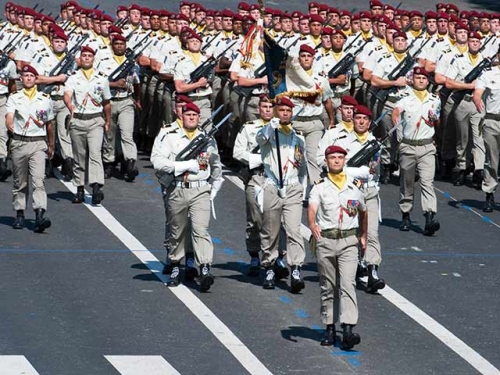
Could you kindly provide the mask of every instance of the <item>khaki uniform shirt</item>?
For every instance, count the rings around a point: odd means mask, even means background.
[[[52,101],[49,96],[38,92],[35,94],[34,98],[30,100],[24,93],[23,90],[9,96],[6,106],[6,113],[14,113],[14,134],[31,137],[40,136],[46,136],[46,129],[45,124],[54,118]]]

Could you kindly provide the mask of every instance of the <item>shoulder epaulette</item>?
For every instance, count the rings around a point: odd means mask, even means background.
[[[50,98],[50,94],[46,93],[42,93],[43,96],[49,98]]]
[[[353,179],[353,181],[352,181],[355,186],[359,189],[361,189],[361,188],[363,184],[363,182],[362,181],[357,179]]]
[[[244,124],[245,125],[257,125],[256,121],[258,120],[251,120],[253,121],[249,121]]]
[[[383,47],[384,46],[380,45],[376,47],[375,48],[376,52],[377,51],[382,49]]]
[[[108,75],[103,72],[99,71],[98,74],[98,75],[104,77],[108,77],[106,76]]]
[[[323,178],[321,178],[315,181],[314,182],[315,185],[317,185],[322,183],[326,180]]]
[[[434,93],[430,93],[430,96],[435,99],[438,99],[440,97],[438,95]]]
[[[464,57],[464,54],[456,54],[455,57],[458,58]]]
[[[387,53],[386,53],[381,57],[386,58],[390,58],[392,55],[393,54],[389,52]]]

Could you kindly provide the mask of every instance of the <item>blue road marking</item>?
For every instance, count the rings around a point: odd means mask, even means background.
[[[347,351],[342,351],[332,351],[331,354],[337,356],[346,356],[351,357],[360,356],[361,354],[361,352],[359,351],[355,351],[351,350]]]
[[[281,296],[280,299],[283,303],[288,304],[292,303],[292,301],[289,297],[285,296]]]
[[[297,316],[301,318],[309,318],[310,316],[307,312],[301,309],[299,309],[295,310],[296,317]]]
[[[139,173],[137,177],[138,178],[145,178],[149,176],[148,174],[144,173]]]
[[[234,255],[235,252],[233,252],[235,251],[229,248],[223,248],[223,250],[226,254],[230,255]]]
[[[472,210],[472,207],[471,207],[467,205],[462,204],[462,208],[466,209],[467,210]]]
[[[147,179],[143,182],[148,185],[153,185],[155,182],[156,181],[149,179]]]
[[[352,365],[357,367],[358,366],[361,364],[360,361],[355,358],[349,358],[348,360]]]
[[[323,327],[319,325],[312,325],[311,328],[312,329],[319,332],[323,332],[325,331],[324,327]]]
[[[154,187],[154,191],[158,193],[161,193],[161,188],[160,187],[156,187],[155,189]]]
[[[480,253],[474,254],[476,253],[440,253],[418,252],[396,252],[386,251],[383,253],[387,255],[398,256],[409,256],[426,257],[431,256],[436,257],[447,258],[447,257],[451,258],[455,257],[458,258],[462,257],[467,258],[467,257],[474,258],[496,258],[500,257],[500,254],[496,253],[492,254]]]
[[[219,238],[215,237],[212,237],[212,242],[215,244],[221,244],[222,242]]]
[[[482,220],[486,222],[491,223],[493,222],[492,219],[486,216],[481,216]]]
[[[442,193],[445,198],[450,199],[451,197],[451,195],[449,193],[445,192]]]

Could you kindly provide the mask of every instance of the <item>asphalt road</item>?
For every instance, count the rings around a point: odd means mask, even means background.
[[[369,295],[359,290],[360,321],[356,328],[363,340],[355,351],[344,352],[338,348],[324,348],[319,345],[322,329],[319,313],[319,289],[315,261],[308,256],[305,268],[306,289],[299,296],[287,292],[287,282],[281,282],[275,291],[262,290],[259,279],[245,277],[247,258],[244,246],[244,197],[230,171],[217,201],[217,220],[212,220],[210,232],[215,242],[214,272],[217,281],[210,293],[200,294],[195,283],[173,293],[151,272],[158,264],[141,262],[130,249],[140,256],[149,252],[163,261],[163,203],[149,161],[144,156],[140,162],[141,173],[134,184],[115,178],[107,181],[103,206],[144,248],[131,242],[125,235],[116,236],[116,226],[108,220],[100,221],[103,209],[94,210],[98,216],[82,205],[73,205],[67,187],[57,179],[49,179],[46,184],[49,197],[48,211],[54,225],[44,234],[33,233],[33,213],[28,209],[28,229],[15,232],[11,227],[14,214],[11,208],[11,179],[0,185],[0,375],[12,375],[4,367],[8,356],[22,356],[36,371],[25,374],[76,375],[141,374],[137,371],[118,371],[105,356],[123,356],[120,361],[144,359],[143,369],[159,358],[181,374],[258,374],[262,372],[245,370],[240,359],[250,353],[272,374],[474,374],[479,372],[471,364],[476,354],[492,366],[483,368],[483,374],[500,368],[500,325],[496,313],[500,307],[498,292],[500,257],[497,244],[500,227],[500,213],[498,209],[488,216],[481,216],[482,193],[467,187],[456,188],[445,182],[438,182],[438,216],[443,227],[432,239],[422,236],[423,219],[418,200],[412,218],[414,224],[412,232],[402,234],[398,229],[400,217],[397,206],[398,186],[392,185],[382,187],[383,220],[380,229],[384,260],[381,271],[389,286],[381,295]],[[182,298],[192,296],[202,301],[249,352],[241,355],[221,338],[220,332],[209,330],[203,312],[191,310]],[[432,333],[445,334],[447,346]],[[415,311],[425,313],[421,321]],[[410,302],[397,302],[400,296]],[[404,312],[410,304],[410,317]],[[458,342],[467,345],[465,352]]]

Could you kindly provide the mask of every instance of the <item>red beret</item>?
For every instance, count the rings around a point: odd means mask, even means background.
[[[352,17],[351,13],[347,10],[341,10],[339,13],[340,18],[341,17],[346,16]]]
[[[51,23],[49,26],[49,31],[51,31],[53,33],[57,32],[61,32],[63,33],[65,32],[63,28],[58,25],[54,23]]]
[[[150,16],[151,9],[146,7],[142,7],[141,11],[142,15]]]
[[[82,52],[80,53],[88,52],[93,54],[94,56],[96,52],[96,51],[89,46],[82,46],[80,51]]]
[[[181,1],[179,5],[180,9],[181,8],[185,6],[189,6],[190,8],[191,4],[191,3],[185,1]]]
[[[150,18],[151,17],[155,16],[160,17],[160,10],[155,9],[151,9],[149,13]]]
[[[438,19],[443,19],[450,20],[450,16],[448,14],[443,12],[439,12],[437,15],[437,19],[440,20]]]
[[[116,41],[121,41],[126,42],[127,40],[124,36],[120,34],[117,34],[113,36],[113,38],[112,42],[114,43]]]
[[[325,157],[331,154],[338,153],[340,153],[344,155],[347,155],[347,151],[343,148],[339,146],[334,145],[330,145],[332,146],[327,147],[325,151]]]
[[[24,8],[24,15],[27,16],[35,17],[36,15],[36,11],[31,8]]]
[[[264,11],[264,14],[267,15],[272,15],[274,11],[272,8],[268,7],[266,7]]]
[[[110,34],[121,34],[123,33],[122,29],[115,25],[110,25],[108,30]]]
[[[333,9],[337,11],[338,14],[338,10],[335,8],[330,8],[328,5],[324,4],[319,4],[319,12],[327,12],[331,13],[332,12],[331,10]]]
[[[259,103],[264,103],[262,102],[268,103],[272,103],[274,106],[274,104],[271,100],[269,96],[269,94],[261,94],[259,97]]]
[[[394,30],[398,32],[400,31],[400,28],[394,23],[392,22],[387,25],[386,30]]]
[[[372,18],[372,16],[370,12],[366,11],[361,11],[359,14],[360,19],[364,19],[367,18],[371,20]]]
[[[287,106],[291,108],[294,108],[294,104],[293,103],[289,98],[284,96],[285,97],[281,97],[276,103],[277,106]]]
[[[278,9],[274,9],[273,12],[273,17],[281,17],[282,12]]]
[[[66,2],[66,7],[75,7],[79,6],[77,2],[72,0]]]
[[[239,10],[250,11],[250,5],[248,3],[244,2],[240,2],[238,5],[238,8]]]
[[[385,12],[386,9],[387,10],[396,11],[396,8],[393,6],[389,4],[385,4],[383,8]]]
[[[132,4],[129,8],[129,10],[137,10],[141,12],[142,12],[142,7],[137,4]]]
[[[301,52],[305,52],[310,54],[314,56],[316,52],[312,47],[306,44],[302,44],[300,47],[299,51]]]
[[[451,14],[449,19],[449,23],[450,22],[456,23],[460,21],[460,20],[456,15],[452,14]]]
[[[436,9],[438,10],[444,8],[446,8],[446,4],[442,3],[437,3],[436,5]]]
[[[491,20],[500,19],[500,14],[498,13],[492,13],[490,17]]]
[[[65,41],[68,41],[69,38],[68,37],[63,31],[59,30],[58,30],[54,32],[53,31],[52,38],[55,39],[61,39]]]
[[[407,40],[408,38],[407,34],[405,32],[399,31],[393,34],[393,40],[399,37],[401,37]]]
[[[260,10],[260,5],[258,4],[251,4],[250,7],[251,12],[253,10]]]
[[[195,9],[196,14],[198,12],[205,12],[206,14],[206,8],[203,6],[199,4],[198,5]]]
[[[424,68],[420,67],[414,67],[413,70],[413,75],[423,75],[428,78],[429,78],[429,74]]]
[[[284,11],[281,15],[281,20],[286,19],[290,19],[292,18],[291,14],[287,13],[284,13]]]
[[[481,34],[479,32],[475,31],[470,31],[468,35],[468,38],[471,39],[477,39],[481,40],[482,38]]]
[[[469,12],[469,18],[479,18],[480,14],[476,11],[473,10]]]
[[[192,103],[192,101],[188,96],[180,94],[181,95],[176,95],[175,99],[176,103]]]
[[[231,10],[227,9],[224,9],[222,12],[222,17],[231,18],[235,15],[234,14]]]
[[[187,37],[187,41],[189,39],[196,39],[200,41],[201,42],[202,42],[202,38],[199,34],[192,30],[188,33],[191,34]]]
[[[300,11],[295,11],[291,13],[291,17],[294,18],[301,18],[302,14]]]
[[[200,114],[200,109],[197,105],[192,102],[188,102],[183,108],[182,111],[182,113],[185,113],[189,111],[192,111],[198,114]]]
[[[387,25],[391,22],[390,18],[386,17],[388,16],[383,15],[382,16],[378,16],[377,21],[379,22],[377,23],[382,23]]]
[[[482,19],[491,19],[491,15],[489,13],[485,12],[481,12],[479,15],[479,18]]]
[[[182,14],[178,14],[177,16],[177,20],[182,20],[188,22],[190,22],[190,20],[186,15]]]
[[[333,30],[331,35],[333,36],[335,35],[339,35],[343,37],[345,39],[347,39],[347,37],[344,32],[340,29],[337,29]]]
[[[38,76],[39,75],[37,71],[33,66],[29,65],[25,65],[22,69],[22,72],[25,73],[31,73],[36,76]]]
[[[459,12],[459,8],[454,4],[450,3],[446,5],[446,9],[449,11],[449,10],[453,10],[458,13]]]
[[[423,18],[423,15],[420,11],[414,10],[410,12],[409,15],[410,18],[417,17]]]
[[[351,20],[352,21],[356,21],[360,20],[360,15],[357,13],[356,13],[352,15]]]
[[[462,10],[459,14],[459,18],[462,19],[468,19],[470,15],[471,14],[467,11],[466,10]]]
[[[319,22],[317,23],[323,24],[324,20],[320,15],[316,14],[311,14],[313,15],[309,15],[309,21],[310,23],[315,22]]]
[[[344,105],[346,105],[357,106],[358,104],[357,100],[353,97],[349,95],[344,95],[341,100],[341,104]]]
[[[244,17],[243,15],[243,22],[249,22],[253,23],[257,22],[253,17],[249,15],[245,15]]]
[[[373,115],[369,108],[368,108],[365,106],[361,105],[357,105],[354,109],[354,115],[360,114],[361,115],[365,115],[369,117],[370,117]]]
[[[310,8],[308,9],[315,8],[319,8],[319,4],[315,2],[310,2],[308,7]]]
[[[436,19],[437,21],[438,14],[436,12],[432,11],[427,11],[425,14],[426,21],[427,20],[432,19]]]
[[[333,34],[334,30],[332,27],[328,26],[327,26],[322,29],[322,33],[323,37],[325,35],[331,36]]]
[[[128,8],[126,6],[122,5],[121,5],[117,7],[116,11],[117,13],[123,11],[128,11]]]
[[[233,22],[238,21],[243,22],[245,18],[245,17],[239,14],[234,14],[232,18],[233,20]]]
[[[370,8],[377,6],[379,7],[383,7],[383,3],[381,1],[377,0],[371,0],[369,4],[370,4]]]
[[[172,14],[168,11],[164,9],[163,9],[159,11],[159,15],[161,18],[164,17],[170,17],[171,15]],[[208,16],[208,13],[207,14]]]
[[[455,27],[455,31],[457,31],[461,29],[466,30],[468,32],[469,32],[469,28],[465,23],[458,21],[460,22],[457,22]]]
[[[114,21],[113,17],[109,16],[111,15],[103,14],[101,17],[101,22],[105,21],[109,21],[109,22],[113,23]]]
[[[42,21],[44,16],[44,15],[40,13],[36,13],[35,17],[35,21],[40,20],[38,21]]]

